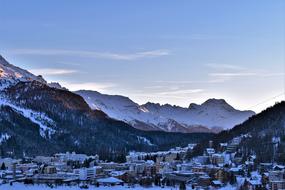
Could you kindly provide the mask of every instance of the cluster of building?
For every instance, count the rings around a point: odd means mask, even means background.
[[[101,186],[107,186],[126,185],[131,187],[136,185],[140,185],[145,187],[156,186],[164,187],[168,186],[179,187],[179,189],[218,189],[229,186],[244,190],[250,190],[269,189],[274,190],[285,189],[285,166],[268,163],[255,164],[255,155],[242,156],[239,151],[238,146],[242,138],[250,138],[241,136],[233,139],[227,143],[221,143],[215,150],[212,146],[212,142],[209,142],[209,147],[205,149],[204,154],[196,157],[189,161],[186,158],[187,154],[195,147],[195,144],[190,144],[184,148],[177,147],[168,151],[154,152],[150,153],[138,152],[131,152],[126,157],[126,163],[105,162],[99,159],[98,155],[92,156],[88,156],[84,154],[68,153],[60,153],[50,157],[44,156],[38,156],[34,158],[17,159],[7,158],[0,159],[0,183],[12,183],[16,181],[28,184],[39,184],[44,183],[52,186],[61,185],[78,185],[83,188],[90,185]]]

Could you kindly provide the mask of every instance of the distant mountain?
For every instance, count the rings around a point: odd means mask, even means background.
[[[185,108],[177,106],[173,106],[168,104],[163,105],[151,103],[150,102],[143,105],[137,104],[127,97],[115,95],[108,95],[93,91],[80,90],[80,91],[74,92],[81,96],[82,96],[92,109],[102,111],[112,118],[126,122],[136,128],[144,130],[153,130],[173,132],[181,132],[185,133],[198,132],[219,132],[224,129],[229,129],[238,124],[242,123],[250,117],[255,114],[253,111],[240,111],[235,109],[224,100],[220,99],[210,99],[200,105],[194,104],[190,104],[189,108]]]
[[[130,150],[141,151],[148,151],[165,150],[175,146],[185,146],[189,143],[196,143],[211,136],[203,134],[189,134],[158,132],[148,132],[135,129],[124,122],[112,119],[101,111],[91,109],[81,96],[64,89],[57,84],[48,85],[45,80],[10,64],[1,57],[0,63],[0,67],[2,71],[0,78],[1,83],[0,98],[0,156],[15,156],[20,157],[24,155],[28,156],[41,155],[49,155],[57,152],[74,151],[81,153],[92,154],[99,154],[102,159],[107,159],[116,160],[124,158],[123,156]]]
[[[250,118],[242,124],[235,126],[232,130],[224,131],[212,137],[214,148],[218,148],[220,143],[231,143],[235,138],[239,139],[240,143],[236,148],[236,156],[243,158],[246,162],[246,158],[250,155],[256,155],[256,162],[276,162],[281,164],[285,164],[285,102],[282,101],[254,116]],[[209,139],[200,144],[195,148],[193,153],[188,156],[192,157],[198,155],[202,155],[204,151],[208,146]]]

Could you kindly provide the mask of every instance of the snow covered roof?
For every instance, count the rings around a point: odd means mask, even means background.
[[[241,171],[241,168],[235,167],[236,168],[231,168],[230,171],[235,172]]]
[[[222,182],[218,180],[214,180],[211,182],[215,185],[222,185]]]
[[[113,177],[110,177],[106,178],[98,179],[97,182],[102,183],[122,183],[123,181],[119,179]]]
[[[253,185],[261,185],[261,181],[259,180],[249,180],[249,183]]]

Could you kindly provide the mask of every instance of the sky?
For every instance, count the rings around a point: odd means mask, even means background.
[[[83,1],[75,0],[50,0],[46,1],[32,0],[0,0],[0,54],[6,58],[10,63],[30,71],[37,75],[42,74],[47,81],[55,81],[72,90],[87,89],[109,94],[117,94],[127,96],[136,102],[142,104],[149,101],[163,104],[167,103],[187,107],[192,103],[202,103],[209,98],[222,98],[238,109],[251,109],[258,112],[280,100],[284,99],[285,38],[285,0],[241,0],[237,1],[219,0],[182,0],[178,1],[170,0],[119,0],[87,0]]]

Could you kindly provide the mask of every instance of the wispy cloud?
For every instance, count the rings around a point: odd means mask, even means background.
[[[120,53],[104,52],[90,51],[76,50],[56,49],[13,49],[8,51],[13,54],[29,55],[56,56],[54,55],[70,56],[74,56],[92,58],[108,59],[115,60],[123,60],[128,61],[140,59],[145,58],[151,58],[165,56],[170,54],[170,51],[166,49],[161,49],[146,51],[130,53]]]
[[[231,72],[233,73],[229,72],[226,72],[222,73],[212,73],[208,74],[211,76],[220,77],[236,77],[251,76],[255,76],[259,75],[257,73],[247,72]]]
[[[44,68],[42,69],[31,69],[30,72],[35,74],[38,75],[50,76],[57,75],[66,75],[76,73],[78,72],[76,70],[62,69],[45,68]]]
[[[206,91],[203,89],[187,89],[185,90],[175,90],[171,91],[171,90],[166,91],[148,92],[146,93],[145,91],[141,93],[140,92],[136,93],[130,93],[131,96],[140,97],[142,97],[148,100],[148,101],[151,99],[159,99],[163,100],[170,99],[174,99],[186,101],[189,99],[194,99],[198,96],[200,96]],[[170,103],[169,101],[166,102]]]
[[[269,77],[280,76],[284,76],[284,73],[265,72],[261,71],[259,72],[225,72],[213,73],[209,73],[209,76],[220,77],[231,77],[229,78],[238,77],[249,77],[253,76],[262,77]]]
[[[284,76],[284,73],[278,72],[272,72],[264,70],[258,69],[260,70],[255,69],[251,69],[239,66],[227,64],[206,64],[207,67],[209,67],[214,70],[207,75],[211,77],[210,80],[207,82],[212,83],[219,83],[228,81],[234,79],[238,79],[246,77],[273,77]]]
[[[171,91],[159,92],[155,94],[162,95],[185,95],[190,94],[203,92],[205,90],[201,89],[188,89],[184,90],[177,90]]]
[[[192,80],[194,81],[190,80],[159,80],[154,82],[158,83],[171,84],[189,84],[200,83],[204,81],[196,81]]]
[[[232,39],[236,39],[239,37],[235,36],[225,35],[220,35],[204,34],[197,34],[185,35],[181,34],[183,35],[161,35],[160,38],[170,40],[223,40],[223,39],[227,40]]]
[[[210,64],[206,64],[206,66],[211,68],[214,69],[221,69],[236,70],[245,70],[245,68],[240,66],[228,64],[223,64],[209,63]]]
[[[72,91],[81,90],[93,90],[101,92],[103,92],[111,88],[116,86],[116,84],[112,83],[104,83],[86,82],[79,83],[69,82],[60,82],[61,85],[67,88]]]

